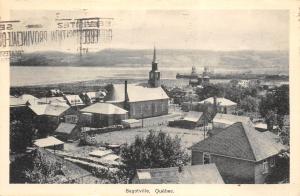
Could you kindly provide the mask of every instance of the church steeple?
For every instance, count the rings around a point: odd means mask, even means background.
[[[152,63],[156,63],[156,49],[154,45],[153,58],[153,59]]]
[[[156,61],[156,49],[154,45],[153,56],[152,65],[152,69],[153,71],[157,70],[157,65],[158,63]]]
[[[154,45],[153,56],[152,65],[152,69],[149,73],[149,78],[148,83],[150,87],[159,87],[160,85],[160,72],[158,70],[158,65],[157,67],[158,63],[155,61],[157,60],[156,57],[156,49]]]

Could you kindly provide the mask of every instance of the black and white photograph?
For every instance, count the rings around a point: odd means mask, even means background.
[[[0,60],[9,60],[9,184],[283,184],[290,184],[290,84],[289,80],[290,54],[290,14],[289,9],[148,9],[102,9],[10,10],[10,20],[0,20]],[[163,189],[162,193],[170,193],[174,190]]]

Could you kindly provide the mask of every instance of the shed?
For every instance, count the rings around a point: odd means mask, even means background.
[[[80,138],[80,132],[81,132],[79,127],[75,124],[67,123],[61,122],[58,127],[55,131],[55,133],[59,139],[66,141],[71,140],[76,140]]]
[[[62,150],[64,147],[64,142],[61,141],[54,137],[50,136],[50,137],[39,139],[37,139],[34,143],[35,146],[43,148],[48,148],[58,150]]]
[[[113,153],[112,150],[95,150],[91,152],[90,151],[89,156],[97,157],[100,158],[108,155]]]
[[[184,116],[183,120],[185,123],[187,127],[194,128],[198,126],[203,126],[205,122],[204,121],[204,117],[203,112],[189,111],[186,116]]]
[[[142,122],[140,120],[134,119],[125,119],[124,121],[123,119],[121,123],[124,127],[129,128],[135,128],[142,127]]]
[[[206,118],[203,112],[190,111],[183,117],[185,118],[177,120],[171,121],[169,122],[169,126],[181,127],[183,128],[194,129],[196,127],[200,126],[204,126],[206,124],[205,119]]]

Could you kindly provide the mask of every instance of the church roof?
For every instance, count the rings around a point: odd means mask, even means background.
[[[161,87],[151,88],[135,85],[137,84],[128,84],[127,87],[129,102],[134,102],[145,101],[154,100],[169,99],[168,95],[166,93]],[[114,84],[113,87],[111,99],[107,102],[123,102],[125,99],[125,85],[123,84]]]

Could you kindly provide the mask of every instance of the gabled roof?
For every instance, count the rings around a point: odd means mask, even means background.
[[[10,107],[21,107],[26,106],[26,102],[28,102],[24,100],[19,97],[10,96]]]
[[[59,140],[54,137],[50,136],[50,137],[39,139],[38,139],[34,142],[34,146],[35,145],[38,147],[48,147],[58,145],[64,144],[65,143]]]
[[[73,106],[78,105],[84,105],[84,104],[80,97],[78,96],[80,95],[64,95],[64,97],[67,101],[69,105]]]
[[[34,105],[30,105],[29,107],[35,114],[40,115],[58,116],[59,116],[64,112],[70,108],[69,106],[52,105],[50,104],[38,104],[40,105],[35,104]]]
[[[179,182],[182,184],[224,184],[224,182],[215,164],[213,163],[211,164],[196,165],[188,166],[184,166],[182,171],[179,174]]]
[[[161,87],[151,88],[140,86],[133,84],[129,84],[127,85],[127,89],[129,100],[129,102],[135,102],[152,100],[169,99],[168,95],[165,92]],[[113,89],[111,93],[111,98],[108,102],[123,102],[125,99],[125,85],[123,84],[113,84]]]
[[[106,156],[113,153],[112,150],[95,150],[89,153],[90,156],[99,157],[99,158],[105,156]]]
[[[30,103],[31,104],[36,104],[37,103],[39,99],[38,98],[33,96],[33,95],[28,94],[24,94],[20,96],[21,99],[25,101]]]
[[[228,99],[224,98],[222,98],[218,97],[216,101],[217,103],[217,105],[222,106],[234,106],[238,104]],[[200,102],[199,103],[203,104],[207,102],[208,103],[212,104],[214,103],[214,99],[215,98],[211,97],[209,98],[208,98],[204,100],[203,100]]]
[[[43,97],[39,99],[38,102],[38,103],[43,104],[59,105],[64,106],[69,106],[66,101],[63,97]]]
[[[89,99],[95,99],[97,97],[96,94],[98,92],[87,92],[82,94],[86,95]]]
[[[81,110],[79,111],[86,113],[106,114],[124,114],[128,113],[127,111],[119,107],[109,103],[96,103],[94,104],[84,108]]]
[[[142,169],[138,169],[137,172],[137,176],[139,180],[140,183],[149,184],[177,184],[179,183],[178,172],[178,167],[171,167],[169,168],[160,168]]]
[[[246,116],[240,116],[229,114],[217,113],[214,118],[213,121],[214,122],[224,123],[229,125],[233,124],[237,122],[241,122],[246,120],[250,118]]]
[[[76,124],[67,123],[62,122],[62,124],[61,122],[55,131],[55,132],[59,133],[63,133],[70,134],[72,131],[76,126]]]
[[[193,146],[192,145],[192,150],[204,152],[208,152],[214,154],[232,157],[257,162],[277,154],[286,149],[286,147],[279,142],[275,140],[270,137],[267,137],[262,133],[256,130],[253,124],[249,118],[239,122],[235,123],[217,134],[212,136],[207,139],[201,141]]]
[[[215,164],[204,164],[206,165],[201,165],[183,166],[180,172],[178,167],[162,168],[140,169],[137,170],[137,177],[140,183],[149,184],[223,184],[224,182]]]
[[[199,121],[201,117],[203,114],[203,112],[191,111],[190,110],[184,118],[184,120],[188,121],[195,122]]]

